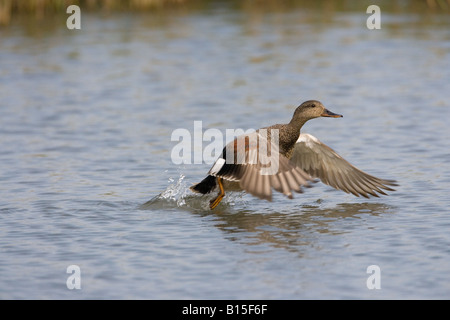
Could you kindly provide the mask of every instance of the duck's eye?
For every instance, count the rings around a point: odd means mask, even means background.
[[[313,108],[317,106],[314,104],[311,105],[312,109]]]

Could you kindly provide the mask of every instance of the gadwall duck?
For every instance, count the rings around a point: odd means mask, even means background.
[[[362,196],[367,198],[371,195],[377,197],[377,193],[387,195],[383,190],[394,191],[390,186],[397,186],[396,181],[377,178],[362,171],[349,163],[333,150],[313,136],[305,133],[300,134],[300,129],[309,120],[320,117],[339,118],[343,115],[336,114],[326,109],[321,102],[314,100],[308,100],[297,107],[291,120],[288,124],[278,124],[260,129],[252,133],[240,136],[225,146],[221,155],[209,171],[207,177],[190,188],[195,193],[208,194],[218,187],[219,191],[218,196],[210,202],[210,208],[214,209],[225,196],[225,189],[241,189],[261,199],[272,200],[272,188],[284,194],[289,198],[293,198],[292,191],[302,193],[302,187],[309,187],[311,182],[316,178],[320,179],[323,183],[356,196]]]

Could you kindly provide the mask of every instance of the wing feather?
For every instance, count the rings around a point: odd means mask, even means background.
[[[395,191],[388,186],[397,186],[396,180],[381,179],[368,174],[357,168],[344,159],[332,149],[313,136],[308,134],[301,134],[294,148],[291,162],[302,169],[313,177],[319,178],[322,182],[335,188],[358,196],[362,196],[368,198],[370,195],[378,197],[377,193],[385,195],[387,194],[382,190]]]

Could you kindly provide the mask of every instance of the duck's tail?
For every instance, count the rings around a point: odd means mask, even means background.
[[[217,184],[216,181],[216,177],[209,175],[199,183],[196,184],[190,187],[190,190],[198,193],[205,194],[209,193],[214,190]]]

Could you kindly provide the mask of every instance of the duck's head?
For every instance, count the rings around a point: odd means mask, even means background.
[[[342,115],[334,113],[325,108],[321,102],[316,100],[309,100],[304,102],[298,107],[296,109],[292,118],[291,122],[303,123],[311,119],[322,117],[331,117],[336,118],[343,117]]]

